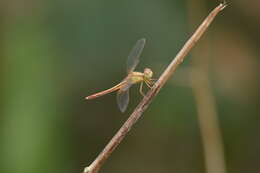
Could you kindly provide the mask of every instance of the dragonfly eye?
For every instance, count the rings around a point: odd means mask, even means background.
[[[153,74],[152,70],[148,68],[145,68],[144,71],[144,75],[145,77],[150,79],[151,77],[152,79]]]

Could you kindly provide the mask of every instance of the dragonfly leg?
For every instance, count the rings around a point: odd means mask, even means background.
[[[146,85],[149,85],[150,89],[152,85],[156,83],[157,79],[153,78],[151,79],[146,81],[146,83],[149,83]]]
[[[149,81],[153,84],[156,84],[154,83],[158,80],[156,79],[152,79]]]
[[[152,80],[148,83],[151,85],[155,84],[157,82],[154,80]]]
[[[153,82],[147,81],[145,80],[145,83],[151,90],[152,86],[151,87],[152,83]]]
[[[139,91],[141,94],[141,95],[145,97],[145,94],[143,92],[143,82],[141,82],[140,86]]]

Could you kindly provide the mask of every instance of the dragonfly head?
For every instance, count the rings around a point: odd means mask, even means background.
[[[151,79],[153,75],[153,73],[151,69],[147,68],[145,68],[144,71],[144,77],[148,79]]]

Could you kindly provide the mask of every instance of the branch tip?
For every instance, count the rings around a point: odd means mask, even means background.
[[[228,5],[228,3],[224,0],[220,5],[220,9],[221,11],[225,9]]]

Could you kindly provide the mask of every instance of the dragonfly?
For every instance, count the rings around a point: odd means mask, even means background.
[[[145,95],[143,92],[143,83],[144,83],[150,88],[151,88],[153,84],[155,79],[152,79],[153,73],[151,69],[149,68],[145,68],[143,72],[140,72],[134,71],[136,67],[139,63],[139,59],[145,44],[145,39],[143,38],[139,40],[138,40],[130,52],[127,59],[127,77],[126,77],[118,84],[111,88],[91,95],[86,97],[87,100],[94,99],[96,98],[112,92],[117,91],[117,104],[121,112],[125,112],[129,103],[129,90],[131,86],[135,84],[140,83],[140,86],[139,91],[144,97]]]

